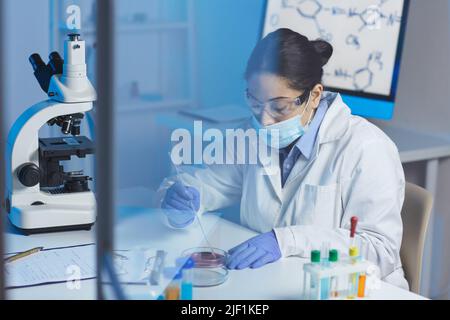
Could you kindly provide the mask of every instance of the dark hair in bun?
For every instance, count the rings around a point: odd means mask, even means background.
[[[323,66],[325,66],[333,54],[333,49],[332,45],[325,41],[321,40],[309,41],[308,38],[292,30],[283,28],[269,34],[257,44],[249,59],[245,75],[248,81],[254,74],[266,72],[282,77],[288,80],[292,88],[299,90],[310,90],[317,84],[321,83],[323,75]]]
[[[321,61],[323,67],[327,64],[333,53],[333,48],[331,44],[323,40],[318,39],[320,40],[311,41],[310,43],[314,48],[321,58]]]

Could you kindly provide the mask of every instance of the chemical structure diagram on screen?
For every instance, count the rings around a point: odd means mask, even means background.
[[[344,69],[340,68],[335,70],[333,74],[325,73],[325,76],[333,76],[337,78],[340,78],[346,81],[351,81],[355,90],[358,91],[364,91],[372,85],[374,76],[377,71],[383,70],[382,52],[376,51],[370,54],[367,60],[367,64],[363,67],[358,69],[352,73]]]
[[[397,23],[401,23],[402,16],[396,12],[390,13],[383,11],[383,5],[391,0],[379,0],[378,4],[372,5],[362,9],[352,8],[346,8],[338,6],[326,7],[318,0],[281,0],[281,6],[283,10],[295,10],[301,18],[311,20],[314,24],[321,39],[328,41],[333,41],[333,34],[331,30],[326,30],[320,22],[319,16],[327,14],[334,16],[343,16],[348,18],[357,19],[361,22],[357,32],[361,32],[366,29],[372,30],[381,28],[383,23],[387,26],[392,26]],[[354,33],[348,35],[346,41],[347,45],[360,49],[360,43],[358,35]],[[280,20],[279,15],[275,13],[271,18],[272,27],[276,27]]]
[[[267,28],[272,31],[282,27],[294,28],[311,39],[319,38],[331,43],[335,49],[335,55],[331,64],[329,63],[325,69],[324,80],[333,86],[333,84],[350,90],[363,91],[389,91],[389,84],[382,79],[389,77],[394,60],[395,48],[389,43],[394,43],[395,35],[399,32],[402,21],[402,8],[400,0],[372,0],[358,1],[302,0],[280,0],[271,6],[272,14],[267,17]]]

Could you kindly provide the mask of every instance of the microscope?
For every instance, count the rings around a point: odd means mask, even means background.
[[[26,235],[47,232],[75,230],[90,230],[96,219],[96,202],[94,194],[89,188],[89,182],[93,179],[80,171],[66,172],[61,162],[71,161],[73,157],[83,158],[94,153],[94,144],[89,138],[80,135],[80,127],[86,113],[92,109],[97,97],[95,89],[87,77],[87,67],[85,61],[85,42],[81,40],[79,34],[70,34],[64,45],[64,61],[56,51],[50,54],[47,65],[38,54],[31,55],[29,60],[34,70],[34,74],[44,92],[48,95],[49,99],[32,106],[21,115],[14,124],[9,133],[6,150],[6,198],[4,203],[10,222]],[[60,127],[62,135],[56,138],[39,138],[39,130],[46,125]]]

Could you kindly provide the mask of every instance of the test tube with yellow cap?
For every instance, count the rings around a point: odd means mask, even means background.
[[[358,219],[355,215],[351,218],[350,239],[349,256],[349,260],[350,264],[356,264],[358,260],[359,256],[359,251],[356,245],[356,240],[355,236]],[[358,286],[358,273],[354,273],[349,275],[349,281],[348,292],[347,299],[353,299],[357,296]]]
[[[349,277],[348,293],[347,298],[349,299],[353,299],[356,297],[358,288],[358,273],[351,273]],[[349,260],[351,264],[355,264],[358,262],[359,252],[358,248],[356,246],[352,246],[349,250],[349,256],[350,256]]]

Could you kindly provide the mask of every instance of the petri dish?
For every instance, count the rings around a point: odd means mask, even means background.
[[[183,257],[190,258],[194,261],[194,266],[192,270],[192,282],[194,287],[207,287],[216,286],[224,283],[228,278],[228,271],[226,264],[228,257],[228,253],[225,251],[217,248],[203,247],[197,247],[195,248],[187,249],[182,254]]]

